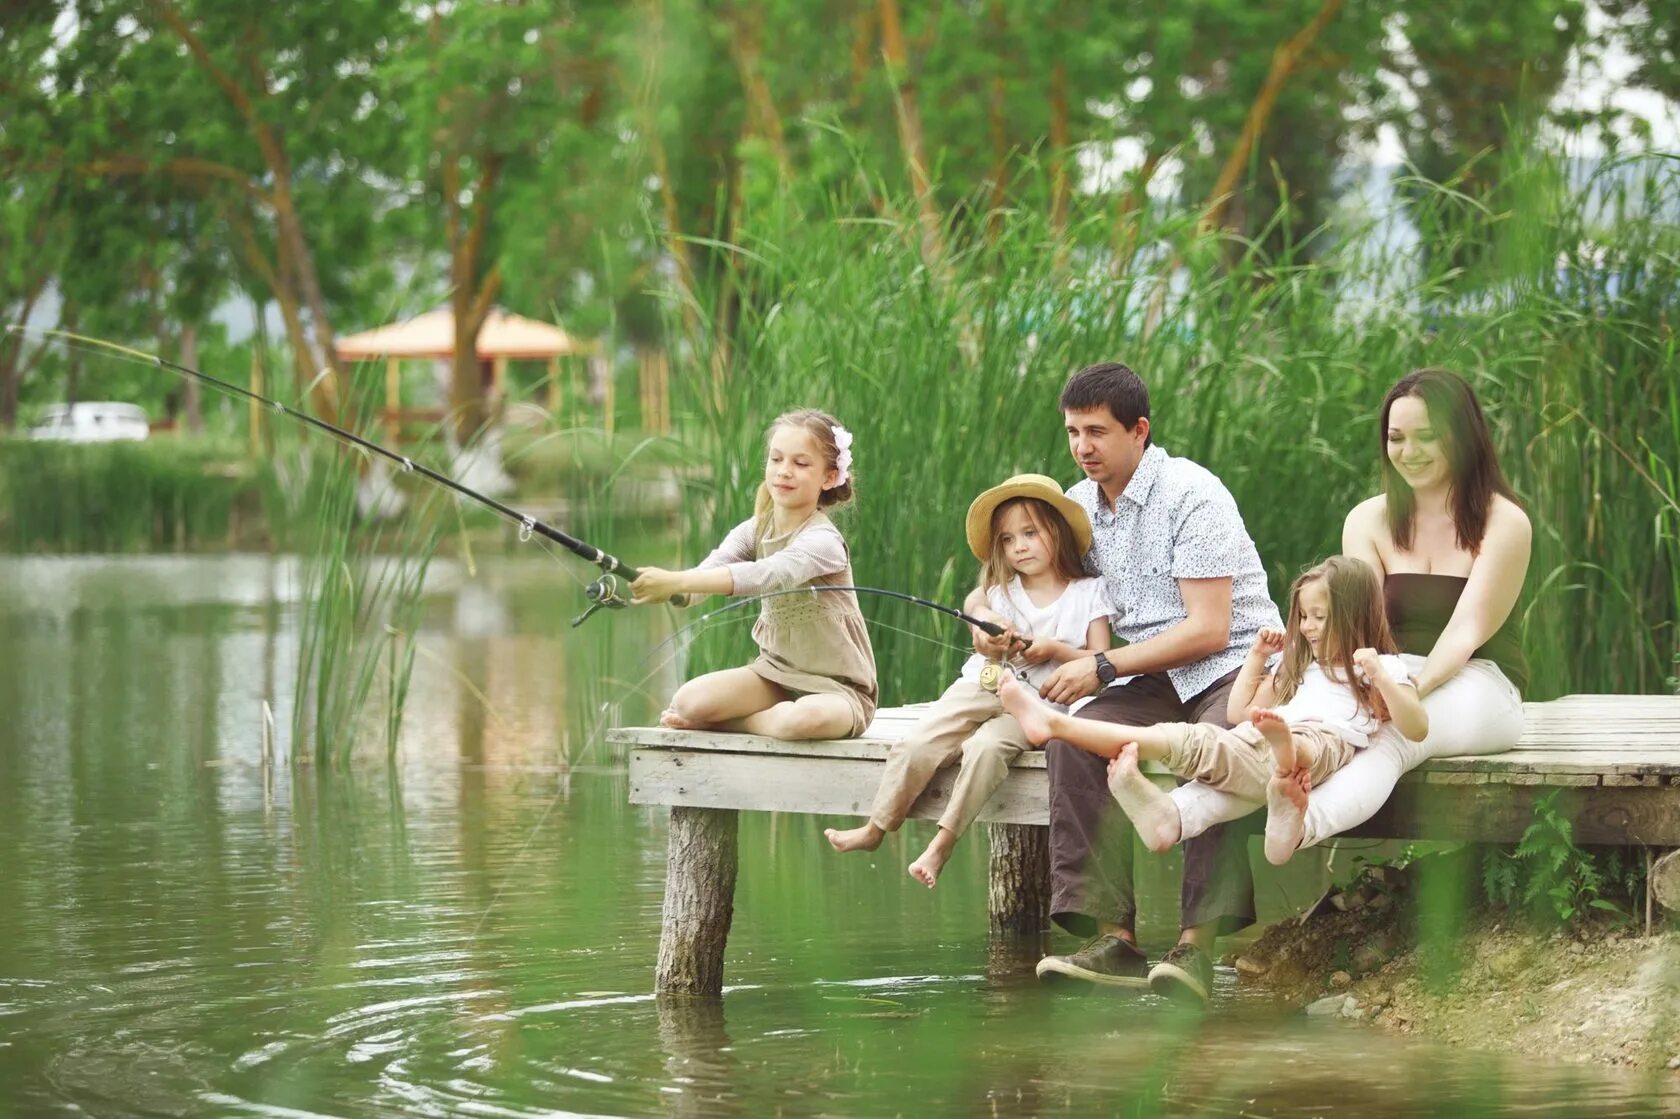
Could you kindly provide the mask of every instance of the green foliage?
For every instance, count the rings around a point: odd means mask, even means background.
[[[1503,247],[1506,226],[1521,225],[1520,245],[1493,253],[1477,278],[1435,271],[1430,244],[1401,245],[1349,228],[1308,261],[1189,230],[1181,214],[1143,211],[1139,253],[1121,275],[1105,250],[1109,215],[1095,204],[1076,207],[1063,236],[1033,211],[1010,212],[985,236],[957,242],[945,276],[925,266],[909,221],[858,220],[843,197],[822,217],[781,206],[743,215],[736,320],[727,336],[707,327],[673,357],[673,384],[687,410],[685,429],[711,468],[684,508],[690,555],[701,554],[750,511],[761,471],[765,425],[796,405],[826,406],[855,431],[859,499],[841,514],[858,580],[956,603],[973,583],[975,565],[962,541],[961,514],[978,491],[1021,469],[1074,480],[1054,401],[1068,373],[1093,361],[1124,358],[1150,385],[1156,440],[1216,472],[1235,496],[1278,596],[1301,568],[1338,549],[1344,513],[1377,490],[1381,442],[1375,416],[1388,386],[1420,364],[1461,370],[1482,395],[1505,469],[1536,527],[1529,584],[1516,614],[1534,674],[1529,696],[1658,688],[1669,670],[1680,592],[1673,464],[1680,463],[1680,364],[1664,318],[1680,290],[1680,264],[1661,217],[1680,201],[1680,186],[1661,163],[1616,168],[1589,187],[1598,201],[1589,208],[1549,159],[1509,168],[1507,190],[1474,207],[1438,190],[1423,232],[1438,245],[1478,238]],[[967,633],[911,606],[867,601],[886,703],[935,696],[965,654]],[[700,651],[711,666],[746,655],[740,639]],[[1658,526],[1652,546],[1627,547],[1629,526]],[[702,298],[700,322],[714,322],[716,306]]]
[[[371,701],[383,700],[382,728],[388,758],[393,757],[413,665],[427,572],[444,530],[449,500],[443,488],[423,483],[403,492],[408,508],[393,518],[370,518],[359,511],[356,494],[372,458],[292,425],[276,432],[277,489],[287,514],[286,535],[301,546],[299,644],[292,716],[293,761],[343,767],[351,760],[374,719]],[[372,377],[360,387],[363,401],[374,384]]]
[[[1490,847],[1484,852],[1481,882],[1485,899],[1496,906],[1524,909],[1531,917],[1546,924],[1564,925],[1601,910],[1625,919],[1642,898],[1645,886],[1645,867],[1637,855],[1619,848],[1595,853],[1576,846],[1572,823],[1559,803],[1567,791],[1559,788],[1536,802],[1532,821],[1514,848]]]
[[[161,437],[143,441],[81,444],[0,438],[0,550],[19,552],[123,552],[191,550],[222,547],[263,537],[268,510],[259,469],[244,458],[239,448],[222,441]]]

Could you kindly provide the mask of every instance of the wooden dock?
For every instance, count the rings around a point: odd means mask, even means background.
[[[1525,732],[1517,748],[1501,754],[1434,759],[1406,776],[1385,808],[1349,836],[1370,838],[1515,842],[1532,821],[1535,801],[1563,788],[1558,807],[1573,820],[1579,844],[1680,848],[1680,696],[1579,695],[1525,706]],[[872,801],[886,754],[913,724],[926,705],[882,709],[866,735],[851,740],[795,743],[748,735],[635,727],[613,730],[608,739],[629,746],[630,802],[671,807],[672,822],[658,989],[718,993],[735,875],[735,812],[743,810],[862,818]],[[1048,782],[1042,752],[1024,754],[979,819],[991,825],[991,922],[998,931],[1042,929],[1048,900],[1046,845]],[[910,818],[937,820],[948,800],[955,767],[943,771],[913,807]]]

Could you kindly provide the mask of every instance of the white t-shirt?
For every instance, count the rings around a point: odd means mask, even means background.
[[[1368,711],[1361,709],[1351,685],[1332,679],[1316,662],[1308,665],[1298,690],[1290,700],[1275,710],[1288,721],[1313,721],[1328,725],[1356,748],[1364,748],[1379,732],[1399,734],[1392,722],[1379,721]],[[1412,676],[1400,655],[1379,655],[1379,662],[1392,679],[1401,683],[1411,682]]]
[[[1090,621],[1112,617],[1114,608],[1100,578],[1083,578],[1070,582],[1055,601],[1042,608],[1034,604],[1016,575],[1006,586],[989,588],[987,596],[989,608],[1011,622],[1019,634],[1026,638],[1050,637],[1079,648],[1085,648]],[[1035,689],[1041,687],[1062,663],[1053,659],[1026,668],[1027,679]],[[964,664],[960,678],[976,684],[986,659],[977,653]]]

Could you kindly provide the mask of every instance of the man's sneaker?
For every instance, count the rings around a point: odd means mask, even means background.
[[[1100,934],[1084,945],[1079,951],[1067,956],[1047,956],[1038,963],[1035,973],[1042,981],[1061,983],[1071,979],[1102,985],[1143,989],[1149,986],[1147,957],[1134,945],[1121,937],[1109,934]]]
[[[1205,1006],[1210,998],[1213,985],[1213,964],[1207,953],[1193,944],[1180,943],[1167,952],[1148,974],[1149,985],[1155,994],[1181,1002]]]

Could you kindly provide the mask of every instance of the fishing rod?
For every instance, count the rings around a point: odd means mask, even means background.
[[[738,597],[724,605],[704,613],[667,639],[667,643],[685,631],[721,615],[760,600],[810,592],[848,592],[876,595],[905,601],[949,616],[979,629],[993,637],[1001,637],[1007,632],[1005,627],[992,622],[985,621],[963,611],[905,592],[868,586],[815,584]],[[1024,646],[1027,642],[1018,635],[1013,640]]]
[[[189,377],[229,395],[253,401],[324,432],[349,445],[380,456],[410,473],[416,473],[493,511],[519,526],[521,543],[538,534],[602,569],[603,574],[584,588],[591,605],[570,623],[576,628],[601,608],[621,609],[632,604],[630,585],[641,573],[617,557],[456,481],[452,478],[370,440],[249,389],[162,357],[103,339],[57,329],[38,329],[33,332],[62,339],[70,344],[99,347]],[[976,618],[962,611],[908,593],[873,587],[816,585],[744,597],[702,616],[697,622],[760,599],[805,591],[851,591],[900,599],[951,616],[998,638],[1005,633],[1004,627]],[[698,601],[698,596],[676,595],[667,601],[680,608]],[[8,324],[7,333],[27,329],[19,324]]]
[[[100,347],[193,379],[229,395],[253,401],[324,432],[349,445],[379,455],[405,471],[419,475],[489,509],[519,526],[520,542],[528,541],[533,534],[546,538],[601,569],[603,574],[585,587],[585,596],[592,604],[570,624],[577,627],[602,608],[620,609],[631,605],[630,585],[641,572],[613,555],[473,489],[429,467],[352,432],[247,389],[162,357],[109,341],[57,329],[39,329],[34,332],[73,344]],[[692,601],[686,596],[673,596],[672,605],[683,606]],[[7,334],[25,328],[18,324],[9,324]]]

